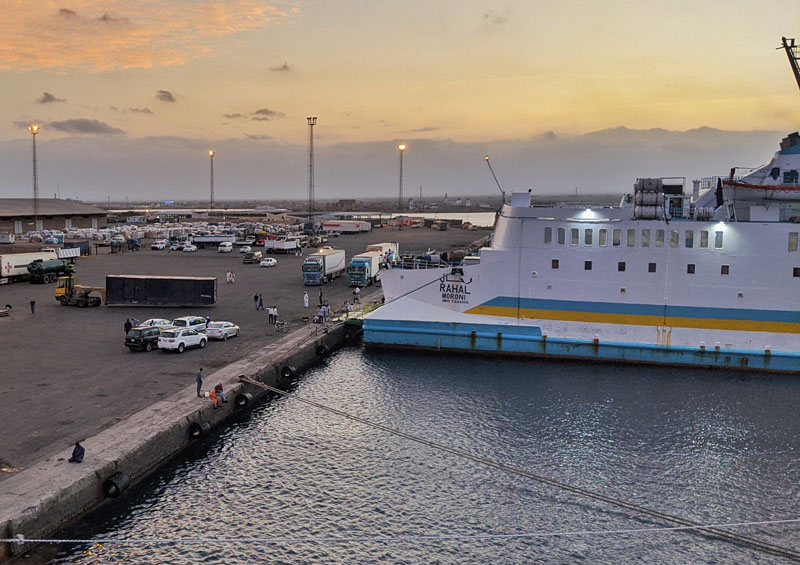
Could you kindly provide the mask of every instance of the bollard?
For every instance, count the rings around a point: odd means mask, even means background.
[[[281,376],[284,378],[294,378],[296,375],[296,370],[294,366],[284,366],[281,370]]]

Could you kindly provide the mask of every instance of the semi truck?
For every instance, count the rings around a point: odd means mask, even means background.
[[[327,232],[336,231],[342,234],[348,233],[369,232],[372,228],[371,222],[363,220],[342,220],[338,221],[326,221],[321,224],[322,230]]]
[[[299,239],[283,237],[272,238],[268,237],[265,241],[264,246],[266,253],[295,253],[301,247]]]
[[[388,262],[395,262],[399,256],[399,246],[398,242],[383,242],[368,245],[366,249],[367,252],[372,251],[377,251],[382,254],[382,258]],[[389,255],[391,252],[391,258]]]
[[[326,247],[315,252],[307,256],[302,265],[303,280],[305,285],[320,285],[339,276],[345,271],[346,266],[345,251],[343,250]]]
[[[191,242],[199,248],[210,247],[218,247],[219,243],[227,242],[234,243],[236,238],[234,234],[219,234],[215,235],[208,234],[204,235],[195,235],[191,237]]]
[[[75,266],[67,260],[50,259],[48,260],[35,260],[27,265],[27,270],[29,274],[29,279],[31,283],[45,283],[55,282],[58,277],[70,275],[75,272]]]
[[[27,268],[31,262],[39,260],[43,261],[57,259],[57,253],[52,250],[35,252],[7,254],[0,255],[0,284],[6,284],[18,280],[23,280],[29,278],[29,272]]]
[[[368,251],[357,255],[352,258],[347,270],[347,277],[349,286],[353,286],[364,287],[379,280],[380,266],[384,256],[381,251]]]
[[[55,299],[64,306],[91,307],[95,307],[99,306],[105,298],[105,289],[101,287],[94,287],[78,285],[76,277],[71,273],[67,276],[62,276],[58,278],[55,294]],[[92,294],[93,292],[99,294],[99,296]]]
[[[111,305],[125,305],[171,307],[203,307],[215,304],[217,297],[217,277],[160,276],[150,275],[106,275],[106,304]]]

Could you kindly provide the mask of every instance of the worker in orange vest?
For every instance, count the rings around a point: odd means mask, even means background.
[[[213,401],[214,405],[214,409],[218,409],[220,401],[216,394],[215,389],[211,388],[209,392],[209,399]]]

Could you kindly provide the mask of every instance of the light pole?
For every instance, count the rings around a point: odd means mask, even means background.
[[[213,210],[214,208],[214,162],[215,150],[209,150],[208,154],[210,158],[210,209]]]
[[[406,144],[398,144],[399,156],[399,197],[398,204],[401,211],[403,210],[403,155],[406,148]]]
[[[34,225],[34,229],[38,230],[39,214],[39,194],[37,170],[36,136],[39,131],[40,127],[38,124],[34,124],[28,127],[32,135],[32,151],[33,173],[33,205]]]
[[[314,176],[314,149],[313,128],[316,124],[318,117],[312,116],[307,118],[309,129],[309,156],[308,163],[309,167],[308,172],[308,213],[311,226],[312,234],[316,234],[315,221],[314,215],[315,209]]]

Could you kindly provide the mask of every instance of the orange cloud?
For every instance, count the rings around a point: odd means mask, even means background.
[[[286,0],[174,0],[168,3],[156,0],[123,1],[77,0],[56,2],[49,0],[34,2],[22,0],[6,0],[0,12],[0,70],[23,71],[38,69],[77,69],[100,72],[122,69],[177,65],[211,53],[211,42],[219,38],[289,20],[299,12]]]

